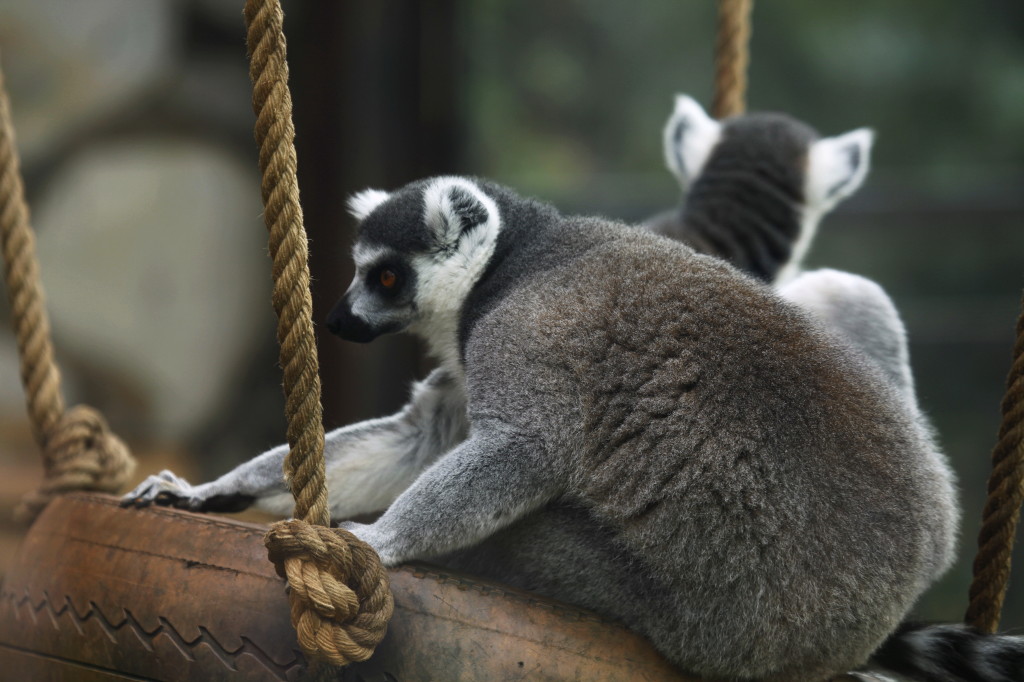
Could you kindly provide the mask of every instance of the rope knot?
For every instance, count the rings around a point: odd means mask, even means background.
[[[272,524],[265,538],[265,545],[279,575],[289,582],[291,605],[291,621],[297,632],[299,644],[306,655],[340,666],[368,659],[384,636],[393,610],[393,602],[387,574],[373,549],[348,531],[317,526],[293,519]]]
[[[26,524],[31,523],[56,495],[69,491],[90,490],[114,493],[123,486],[134,469],[135,463],[128,448],[110,429],[103,417],[95,410],[86,406],[77,406],[66,411],[44,437],[44,479],[38,489],[25,495],[15,511],[15,519]]]

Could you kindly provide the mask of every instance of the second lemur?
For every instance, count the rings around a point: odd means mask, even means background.
[[[647,223],[648,229],[692,246],[698,252],[716,255],[767,282],[784,282],[796,275],[823,216],[860,187],[868,173],[873,132],[865,127],[834,137],[821,138],[813,128],[785,114],[753,113],[718,122],[708,116],[693,98],[680,94],[663,132],[665,163],[678,181],[684,194],[680,207],[652,217]]]

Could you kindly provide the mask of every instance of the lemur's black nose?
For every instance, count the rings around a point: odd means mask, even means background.
[[[346,340],[362,343],[369,342],[379,335],[380,331],[373,328],[362,318],[352,313],[347,297],[343,297],[330,312],[326,321],[326,326],[330,332]]]
[[[329,331],[334,334],[339,334],[343,325],[343,316],[339,308],[343,302],[340,302],[333,307],[328,316],[325,323]]]

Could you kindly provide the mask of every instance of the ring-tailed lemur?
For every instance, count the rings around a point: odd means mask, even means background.
[[[681,669],[714,678],[813,681],[864,664],[900,621],[918,595],[951,561],[956,515],[951,478],[912,406],[878,368],[823,331],[809,315],[727,264],[660,237],[596,218],[568,217],[486,181],[437,177],[388,193],[361,193],[352,204],[361,221],[355,250],[356,278],[329,318],[329,328],[344,338],[367,342],[381,333],[408,330],[422,335],[443,365],[415,389],[412,402],[396,416],[342,428],[329,434],[327,448],[332,514],[339,519],[388,506],[375,524],[346,526],[373,546],[387,565],[429,556],[616,617],[646,636]],[[281,514],[291,511],[280,476],[282,446],[208,485],[192,486],[171,475],[150,479],[125,498],[127,504],[162,501],[205,510],[246,498]],[[953,659],[932,647],[947,631],[905,630],[881,649],[902,665],[943,665]],[[1024,649],[1017,640],[957,633],[958,652],[978,652],[970,666],[1010,664]]]
[[[654,216],[646,225],[653,232],[687,243],[699,252],[717,255],[764,281],[784,282],[796,275],[823,215],[859,188],[868,172],[873,133],[864,127],[835,137],[822,138],[809,126],[784,114],[754,113],[719,122],[709,117],[693,98],[679,94],[663,133],[665,161],[683,189],[682,207]]]

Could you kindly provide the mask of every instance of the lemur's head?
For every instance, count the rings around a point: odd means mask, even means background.
[[[666,163],[679,182],[685,197],[683,215],[717,212],[724,205],[773,221],[793,243],[784,269],[776,276],[781,280],[793,275],[805,254],[823,216],[842,200],[858,189],[868,173],[873,132],[865,127],[834,137],[820,138],[814,129],[786,115],[769,113],[755,113],[717,121],[708,116],[695,100],[680,94],[665,128],[663,138]]]
[[[769,113],[754,113],[718,121],[712,119],[694,99],[685,95],[678,95],[663,133],[665,160],[670,170],[677,178],[684,192],[690,191],[701,175],[712,170],[726,172],[742,163],[745,168],[773,174],[778,181],[792,184],[792,195],[801,198],[806,210],[822,215],[859,188],[868,173],[870,154],[874,135],[870,129],[860,128],[835,137],[821,138],[811,127],[786,115]]]
[[[351,285],[329,315],[327,325],[330,331],[348,340],[366,343],[382,334],[413,328],[421,332],[432,342],[440,334],[453,335],[458,313],[469,292],[482,275],[494,250],[501,222],[497,204],[473,180],[457,177],[440,177],[415,182],[391,193],[370,189],[355,194],[348,202],[349,210],[360,222],[353,252],[356,271]]]

